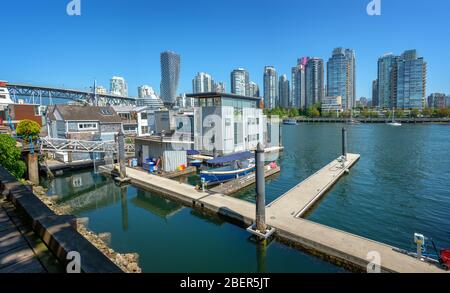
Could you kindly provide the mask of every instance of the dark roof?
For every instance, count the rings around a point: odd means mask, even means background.
[[[254,155],[252,152],[248,151],[240,153],[238,153],[226,156],[220,157],[207,161],[208,164],[214,164],[214,165],[218,164],[222,164],[236,161],[248,159],[255,156]]]
[[[234,98],[250,100],[258,101],[262,99],[259,97],[244,96],[240,95],[227,93],[215,92],[209,92],[207,93],[199,93],[187,94],[186,97],[193,98],[210,98],[221,97]]]
[[[93,106],[85,105],[87,106],[73,105],[55,105],[54,108],[49,111],[49,116],[48,116],[50,120],[57,120],[53,113],[57,110],[62,117],[66,121],[99,121],[105,123],[121,123],[122,121],[121,117],[117,114],[111,106]]]

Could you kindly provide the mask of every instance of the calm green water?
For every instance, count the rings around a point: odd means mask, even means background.
[[[348,125],[349,151],[361,154],[361,159],[346,177],[340,180],[308,216],[310,220],[403,248],[412,248],[412,236],[414,232],[421,232],[437,241],[438,246],[450,248],[450,125],[413,125],[396,128],[383,125]],[[63,196],[61,202],[73,207],[73,213],[81,217],[90,217],[89,228],[96,232],[112,232],[111,246],[119,252],[139,252],[141,265],[146,272],[332,272],[344,270],[299,251],[274,242],[265,250],[251,241],[246,231],[236,226],[211,217],[206,217],[191,209],[133,187],[119,188],[109,179],[87,171],[60,178],[48,183],[49,193]],[[280,175],[271,179],[267,185],[267,199],[272,201],[338,156],[341,148],[340,137],[342,125],[324,124],[304,124],[296,126],[285,126],[283,130],[285,150],[279,159],[283,171]],[[254,188],[249,188],[236,196],[250,201],[254,199]]]

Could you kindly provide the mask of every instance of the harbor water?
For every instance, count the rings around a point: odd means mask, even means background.
[[[137,252],[140,256],[140,264],[145,272],[344,272],[344,270],[311,255],[274,241],[266,248],[253,242],[245,230],[218,218],[203,214],[157,195],[131,186],[120,188],[110,179],[89,170],[57,178],[42,184],[49,188],[48,194],[61,196],[59,203],[68,206],[74,215],[89,218],[89,228],[98,233],[111,232],[111,247],[119,252]],[[412,237],[414,232],[420,232],[435,240],[438,247],[450,247],[450,125],[407,125],[398,128],[372,124],[368,125],[347,125],[349,152],[361,154],[361,158],[348,175],[341,179],[307,215],[309,220],[382,242],[406,249],[413,249]],[[283,137],[284,151],[278,159],[282,172],[268,181],[266,195],[268,202],[272,201],[340,155],[342,124],[302,124],[295,126],[283,126]],[[234,195],[245,200],[254,201],[254,187],[250,187]]]

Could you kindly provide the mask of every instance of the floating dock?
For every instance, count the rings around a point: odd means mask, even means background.
[[[332,262],[342,264],[355,270],[365,271],[372,260],[374,254],[380,257],[380,272],[417,273],[444,273],[445,271],[435,266],[394,251],[394,247],[306,220],[301,218],[341,177],[348,173],[349,169],[357,162],[360,156],[355,154],[347,154],[348,161],[343,163],[340,157],[333,161],[279,198],[266,208],[266,221],[268,225],[276,229],[275,237],[281,241],[301,247],[324,257]],[[131,183],[145,189],[158,192],[192,207],[217,214],[239,222],[240,224],[249,226],[255,222],[255,204],[228,196],[224,194],[211,191],[202,192],[189,185],[130,168],[127,168],[127,176],[131,179]]]

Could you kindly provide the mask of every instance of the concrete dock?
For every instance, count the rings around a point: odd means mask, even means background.
[[[361,155],[353,154],[347,154],[347,162],[344,163],[337,159],[332,162],[308,178],[267,206],[267,212],[275,217],[285,215],[297,217],[301,217],[336,183],[359,159]]]
[[[370,258],[374,253],[380,256],[380,268],[382,272],[415,273],[423,273],[427,272],[440,273],[446,272],[436,266],[422,262],[409,256],[393,251],[394,247],[385,244],[312,222],[301,218],[341,177],[345,175],[358,160],[360,156],[355,154],[348,154],[348,161],[343,165],[338,158],[327,165],[269,205],[266,210],[267,217],[266,221],[268,225],[276,229],[275,236],[279,240],[294,246],[298,246],[331,261],[355,270],[366,271],[367,267],[372,259]],[[133,169],[127,167],[127,176],[131,179],[131,183],[145,189],[158,192],[170,198],[180,201],[189,206],[209,212],[215,213],[239,222],[242,225],[249,225],[255,223],[255,205],[249,202],[237,199],[223,194],[212,192],[202,192],[189,185]]]

